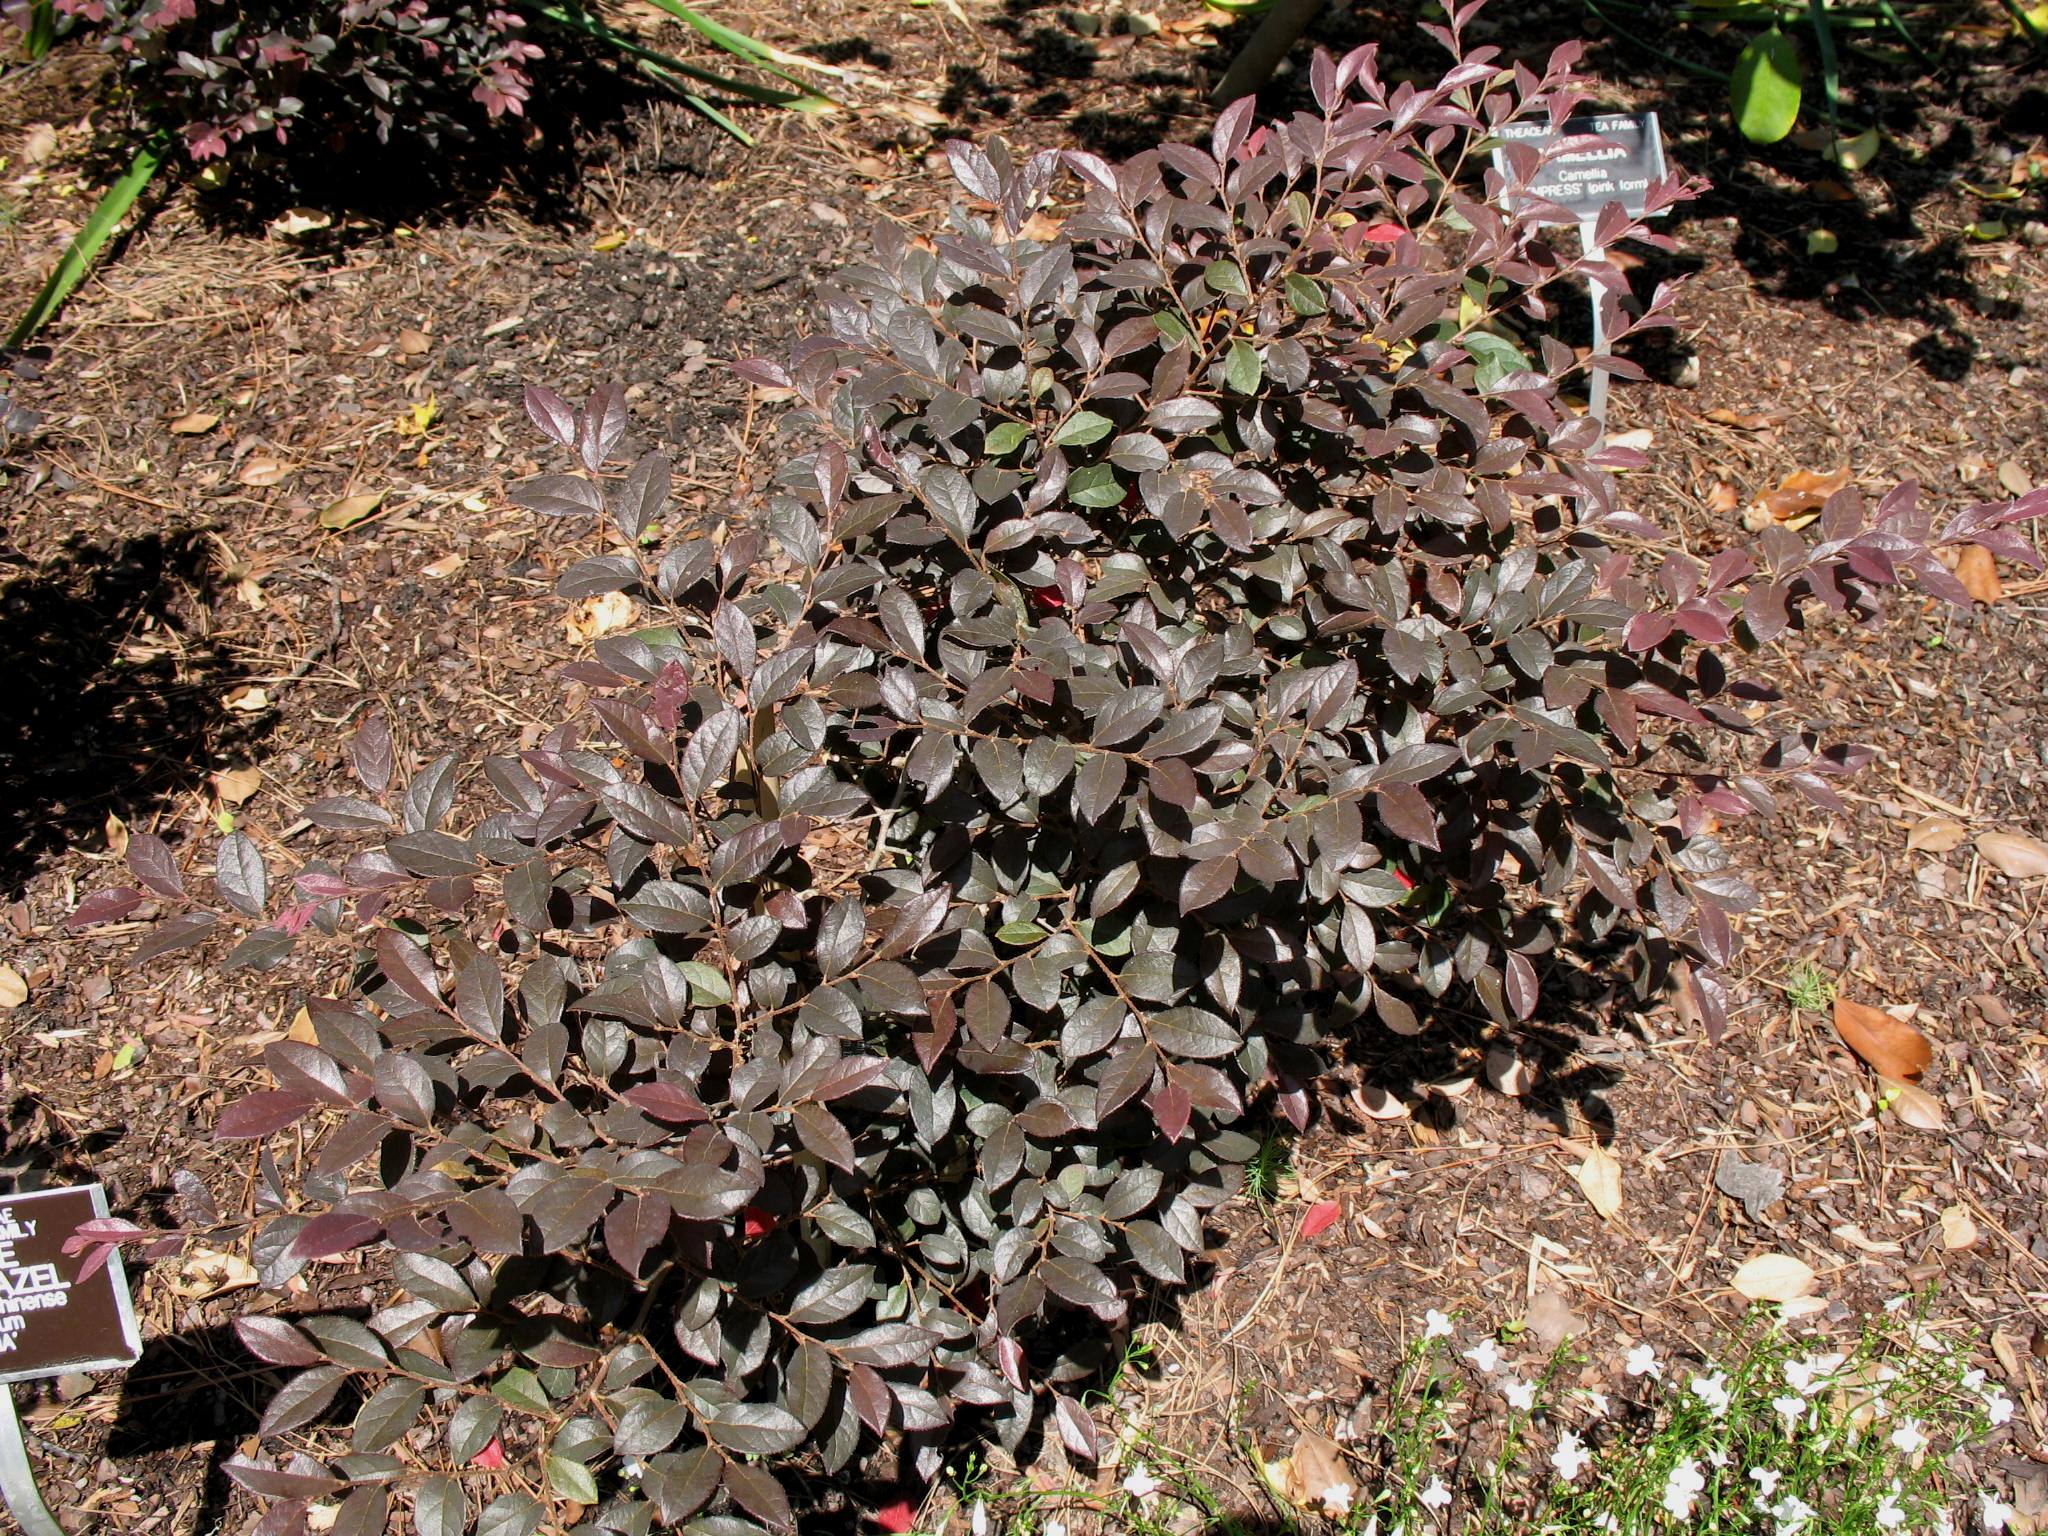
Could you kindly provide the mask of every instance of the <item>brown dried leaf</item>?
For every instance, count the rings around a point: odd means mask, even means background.
[[[1907,849],[1940,854],[1956,849],[1967,837],[1967,827],[1953,818],[1931,814],[1921,818],[1908,830]]]
[[[1980,545],[1971,544],[1960,550],[1955,571],[1958,580],[1975,601],[1990,606],[2002,600],[2004,592],[1993,555]]]
[[[630,628],[638,619],[638,607],[632,598],[623,593],[613,592],[586,598],[572,605],[563,620],[568,640],[572,643],[586,642]]]
[[[1942,1209],[1939,1219],[1943,1248],[1953,1251],[1970,1248],[1979,1240],[1980,1232],[1967,1207],[1955,1204]]]
[[[1946,1116],[1940,1101],[1916,1085],[1891,1078],[1880,1076],[1879,1082],[1889,1108],[1897,1120],[1913,1128],[1938,1134],[1946,1129]]]
[[[1318,1432],[1306,1431],[1299,1436],[1290,1455],[1280,1466],[1282,1493],[1299,1507],[1342,1514],[1355,1481],[1345,1460],[1343,1451],[1334,1440]]]
[[[1488,1052],[1485,1063],[1485,1073],[1488,1083],[1496,1091],[1509,1097],[1522,1097],[1527,1095],[1535,1085],[1536,1069],[1514,1051],[1505,1047],[1495,1047]]]
[[[1603,1147],[1596,1144],[1590,1148],[1584,1161],[1572,1170],[1573,1176],[1598,1214],[1605,1220],[1615,1220],[1622,1205],[1621,1170],[1618,1160]]]
[[[214,787],[221,801],[232,806],[239,806],[250,798],[261,785],[261,772],[252,765],[213,774]]]
[[[192,412],[175,419],[169,425],[169,431],[181,435],[201,435],[211,431],[220,423],[219,413],[205,412]]]
[[[1744,514],[1744,526],[1755,532],[1775,524],[1794,529],[1802,528],[1815,519],[1828,499],[1850,483],[1850,471],[1845,468],[1825,473],[1797,469],[1786,476],[1775,490],[1762,493]]]
[[[2022,879],[2048,875],[2048,842],[2022,834],[2000,831],[1990,831],[1977,835],[1976,849],[1984,859],[2009,877]]]
[[[1753,1257],[1738,1268],[1731,1280],[1732,1287],[1740,1294],[1752,1301],[1789,1302],[1808,1295],[1814,1290],[1818,1279],[1811,1267],[1797,1257],[1775,1253],[1765,1253]]]
[[[1834,1005],[1834,1024],[1845,1044],[1880,1076],[1908,1082],[1916,1081],[1933,1061],[1932,1048],[1924,1033],[1883,1010],[1838,996]]]
[[[1717,516],[1725,516],[1735,512],[1739,504],[1739,494],[1733,484],[1724,480],[1716,480],[1705,498],[1706,509]]]
[[[244,485],[261,488],[276,485],[285,479],[290,471],[290,467],[280,460],[269,457],[255,457],[246,461],[238,472],[237,479]]]

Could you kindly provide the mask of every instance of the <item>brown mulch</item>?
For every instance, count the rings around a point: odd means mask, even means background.
[[[286,868],[301,859],[302,805],[343,786],[338,743],[374,707],[412,754],[538,734],[560,711],[556,668],[577,653],[550,587],[578,548],[507,503],[503,488],[546,460],[517,406],[521,384],[627,383],[637,429],[672,445],[686,524],[712,530],[773,458],[773,430],[722,364],[786,342],[877,215],[929,226],[948,197],[931,142],[958,131],[1127,153],[1198,129],[1220,51],[1198,6],[1163,5],[1144,36],[1114,7],[899,10],[828,1],[743,19],[762,35],[848,67],[861,112],[818,121],[750,114],[751,153],[677,107],[639,103],[621,139],[588,145],[575,218],[540,224],[509,195],[445,217],[273,237],[182,191],[88,284],[37,357],[0,374],[0,391],[47,417],[39,436],[0,445],[0,636],[23,676],[0,751],[5,954],[31,995],[0,1020],[9,1175],[106,1182],[117,1211],[177,1222],[176,1171],[191,1171],[230,1215],[254,1200],[250,1152],[207,1139],[218,1107],[254,1084],[256,1055],[335,974],[220,979],[194,963],[126,970],[121,933],[61,928],[78,897],[112,882],[123,837],[233,815]],[[2020,1341],[2018,1448],[2044,1444],[2044,1363],[2024,1348],[2048,1323],[2048,940],[2043,883],[2006,880],[1971,854],[1908,852],[1906,830],[1930,812],[2048,837],[2048,593],[2010,569],[2005,601],[1959,615],[1907,600],[1879,633],[1824,623],[1752,664],[1782,695],[1761,720],[1767,736],[1809,722],[1879,749],[1838,819],[1803,810],[1727,833],[1764,894],[1731,979],[1735,1027],[1719,1048],[1666,1008],[1631,1009],[1592,972],[1515,1041],[1453,1019],[1420,1042],[1357,1042],[1275,1203],[1226,1209],[1206,1283],[1153,1309],[1158,1364],[1119,1397],[1124,1422],[1201,1461],[1258,1509],[1241,1451],[1343,1426],[1428,1306],[1508,1320],[1547,1287],[1587,1317],[1596,1354],[1626,1335],[1682,1350],[1727,1326],[1734,1265],[1764,1249],[1805,1257],[1841,1325],[1900,1290],[1938,1284],[1946,1313]],[[1984,210],[1959,188],[2042,148],[2039,81],[2002,53],[1963,96],[1868,103],[1898,137],[1843,203],[1814,155],[1738,153],[1708,90],[1611,45],[1596,55],[1621,97],[1661,104],[1678,159],[1720,187],[1676,227],[1686,329],[1654,371],[1699,382],[1618,389],[1615,426],[1653,434],[1637,504],[1708,549],[1735,536],[1738,507],[1794,470],[1847,468],[1869,490],[1917,476],[1938,513],[2048,478],[2048,328],[2040,247],[1966,233]],[[38,1385],[25,1401],[45,1491],[69,1523],[115,1518],[135,1534],[244,1529],[254,1512],[217,1470],[251,1433],[265,1387],[227,1329],[241,1298],[176,1260],[134,1275],[149,1352],[126,1378]],[[66,57],[1,83],[0,310],[15,314],[89,197],[77,191],[94,70]],[[1948,1129],[1916,1132],[1875,1108],[1871,1078],[1783,988],[1803,961],[1859,1002],[1919,1005]],[[1751,1219],[1712,1178],[1726,1149],[1785,1173],[1786,1197]],[[1623,1207],[1602,1222],[1571,1174],[1597,1140],[1622,1164]],[[1505,1043],[1535,1069],[1525,1098],[1488,1087],[1484,1057]],[[1327,41],[1410,36],[1363,5],[1325,21]],[[1356,1119],[1350,1083],[1393,1090],[1417,1108],[1407,1120]],[[1517,7],[1532,40],[1570,35],[1577,7]],[[383,500],[346,532],[322,531],[322,509],[365,492]],[[1940,1213],[1962,1204],[1981,1232],[1970,1248],[1943,1247]],[[1338,1225],[1293,1241],[1306,1203],[1339,1200]],[[2044,216],[2040,184],[1999,212],[2013,231]],[[23,162],[31,124],[58,129],[53,159]],[[1805,255],[1813,227],[1841,238],[1832,261]]]

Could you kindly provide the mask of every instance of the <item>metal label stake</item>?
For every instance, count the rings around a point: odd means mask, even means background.
[[[1519,201],[1532,200],[1556,206],[1578,224],[1584,255],[1589,262],[1603,261],[1605,252],[1595,237],[1601,212],[1618,202],[1633,219],[1646,213],[1649,189],[1667,174],[1657,114],[1598,112],[1572,117],[1553,133],[1544,122],[1510,123],[1498,131],[1502,144],[1493,151],[1494,165],[1507,185],[1499,197],[1504,210],[1513,214]],[[1515,186],[1506,153],[1508,144],[1527,144],[1542,153],[1571,138],[1588,141],[1583,147],[1550,155],[1527,185]],[[1605,428],[1611,377],[1605,370],[1589,367],[1589,413]],[[1588,283],[1592,310],[1592,360],[1610,355],[1599,285]],[[1546,222],[1566,222],[1551,216]]]
[[[0,1196],[0,1384],[72,1373],[127,1368],[140,1357],[140,1339],[119,1253],[114,1250],[91,1276],[82,1275],[86,1254],[64,1254],[64,1244],[85,1222],[108,1216],[105,1191],[97,1184]],[[26,1536],[65,1536],[36,1486],[12,1392],[0,1385],[0,1493]]]

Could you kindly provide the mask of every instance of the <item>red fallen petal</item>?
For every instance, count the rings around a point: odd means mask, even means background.
[[[1383,244],[1397,243],[1407,232],[1401,225],[1383,222],[1368,226],[1362,233],[1360,238],[1367,242]]]
[[[470,1465],[487,1470],[503,1469],[506,1465],[506,1458],[501,1438],[494,1435],[470,1460]]]
[[[758,1238],[772,1232],[778,1224],[777,1217],[757,1206],[749,1205],[743,1210],[743,1236],[748,1239]]]
[[[1416,888],[1417,884],[1416,880],[1397,867],[1391,867],[1391,871],[1396,879],[1405,889],[1412,890]]]
[[[1066,605],[1063,595],[1056,589],[1051,587],[1037,587],[1029,589],[1031,598],[1035,605],[1042,609],[1053,611],[1063,610]]]
[[[1299,1235],[1305,1238],[1315,1236],[1326,1230],[1338,1220],[1341,1214],[1340,1202],[1335,1201],[1324,1201],[1311,1206],[1303,1218]]]
[[[915,1509],[907,1497],[877,1508],[871,1516],[883,1531],[895,1533],[906,1533],[912,1530],[915,1523]]]

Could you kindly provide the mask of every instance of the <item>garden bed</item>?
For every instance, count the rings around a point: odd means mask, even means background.
[[[181,192],[79,293],[41,358],[17,364],[0,389],[48,418],[38,440],[12,450],[0,625],[29,682],[1,755],[10,954],[29,995],[1,1017],[10,1173],[107,1182],[117,1210],[174,1223],[200,1196],[232,1216],[252,1209],[252,1153],[208,1137],[219,1106],[260,1083],[260,1047],[291,1030],[307,981],[221,980],[190,964],[126,970],[127,938],[62,928],[78,897],[109,883],[125,836],[226,815],[288,863],[307,802],[345,789],[347,734],[380,707],[403,745],[539,734],[556,717],[555,671],[588,644],[564,625],[553,578],[602,542],[574,545],[506,500],[506,486],[549,463],[517,407],[521,384],[625,382],[637,431],[671,440],[681,504],[708,533],[772,463],[773,421],[723,365],[777,347],[809,324],[816,289],[878,215],[929,229],[951,192],[929,139],[956,131],[1125,153],[1207,129],[1199,101],[1219,57],[1201,12],[1169,7],[1157,33],[1078,28],[1052,8],[887,13],[834,5],[745,19],[755,34],[868,65],[876,105],[822,122],[751,114],[752,152],[674,106],[640,103],[618,143],[588,143],[573,216],[545,223],[510,195],[449,218],[274,235]],[[2048,593],[2008,566],[2002,599],[1960,614],[1910,598],[1881,634],[1827,621],[1773,650],[1764,734],[1819,723],[1881,754],[1844,792],[1850,809],[1726,829],[1764,894],[1730,978],[1732,1030],[1718,1048],[1669,1007],[1634,1012],[1587,970],[1571,1002],[1506,1040],[1479,1019],[1352,1045],[1307,1137],[1273,1153],[1270,1186],[1222,1211],[1206,1282],[1154,1303],[1104,1424],[1138,1441],[1101,1473],[1043,1458],[1014,1476],[1081,1493],[1066,1522],[1118,1522],[1130,1463],[1191,1468],[1229,1509],[1274,1517],[1252,1459],[1340,1429],[1386,1379],[1430,1308],[1488,1327],[1561,1299],[1600,1369],[1617,1371],[1625,1340],[1683,1357],[1730,1326],[1734,1268],[1764,1250],[1799,1256],[1819,1274],[1817,1327],[1848,1327],[1892,1296],[1934,1285],[1939,1318],[2005,1337],[1984,1359],[2019,1405],[1975,1470],[2036,1515],[2048,1506],[2048,1329],[2047,890],[1914,834],[1930,816],[2048,836]],[[1793,472],[1846,469],[1868,489],[1916,476],[1941,512],[2048,480],[2048,334],[2042,250],[2017,238],[2048,178],[2000,209],[2013,238],[1973,240],[1979,186],[2043,150],[2040,81],[2008,50],[1958,100],[1885,121],[1898,141],[1853,185],[1804,152],[1741,153],[1706,90],[1612,46],[1595,55],[1624,99],[1663,106],[1676,160],[1718,186],[1673,226],[1691,281],[1664,381],[1617,389],[1615,430],[1648,433],[1655,469],[1630,479],[1638,506],[1709,552],[1739,532],[1742,509]],[[227,1327],[248,1294],[234,1253],[157,1262],[133,1276],[149,1351],[127,1378],[54,1384],[26,1411],[45,1488],[61,1515],[150,1533],[243,1529],[255,1512],[218,1469],[249,1438],[268,1388]],[[0,305],[22,308],[63,224],[77,222],[92,70],[64,54],[0,87],[13,220],[0,235]],[[1943,1129],[1904,1125],[1829,1026],[1828,989],[1860,1002],[1919,1007]],[[1728,1153],[1784,1174],[1783,1196],[1748,1212],[1714,1177]],[[1599,1215],[1575,1175],[1598,1144],[1620,1165],[1620,1207]],[[374,1276],[324,1267],[322,1304],[375,1306]],[[1521,24],[1569,36],[1577,9],[1525,7]],[[1404,35],[1364,7],[1330,27]],[[1303,1213],[1329,1201],[1338,1220],[1303,1236]],[[1506,1043],[1528,1066],[1510,1075],[1486,1059]],[[1839,237],[1834,256],[1807,254],[1816,228]]]

